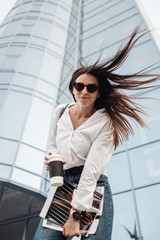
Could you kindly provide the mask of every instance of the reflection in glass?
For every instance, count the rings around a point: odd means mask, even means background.
[[[117,154],[116,154],[112,156],[110,161],[107,167],[106,172],[107,170],[107,175],[109,178],[109,179],[111,186],[112,192],[115,193],[126,190],[131,189],[131,185],[129,171],[128,169],[127,156],[126,152],[121,153]],[[116,178],[116,182],[115,180]]]
[[[31,96],[30,95],[26,95],[18,92],[11,91],[10,94],[9,94],[4,107],[3,108],[1,112],[0,119],[0,134],[2,137],[14,139],[19,140],[21,136],[24,124],[26,120],[27,113],[31,98]]]
[[[25,46],[16,46],[13,44],[8,48],[8,52],[7,50],[6,55],[9,55],[18,56],[22,55],[25,49]]]
[[[140,221],[142,231],[142,235],[144,240],[149,240],[153,239],[158,240],[160,235],[160,229],[159,225],[160,221],[160,184],[153,186],[142,189],[136,190],[136,196]]]
[[[43,54],[45,54],[41,51],[33,48],[28,48],[27,51],[25,51],[23,56],[19,67],[19,71],[21,71],[25,73],[35,75],[37,76],[40,70],[40,69],[42,62]]]
[[[3,90],[4,89],[0,89],[0,105],[2,105],[3,101],[4,98],[6,93],[7,93],[7,89]]]
[[[63,29],[55,25],[53,25],[51,33],[50,38],[53,42],[58,43],[58,46],[59,44],[62,48],[63,47],[66,41],[66,35],[67,37],[66,30]]]
[[[21,73],[17,73],[16,77],[15,77],[13,82],[14,84],[22,86],[28,88],[34,89],[35,85],[37,81],[37,78],[26,74]]]
[[[57,84],[59,79],[58,78],[59,76],[60,62],[61,64],[60,60],[53,56],[47,53],[46,52],[43,58],[43,65],[41,66],[40,73],[40,77],[46,80],[47,81],[48,81],[55,85]]]
[[[19,26],[18,25],[22,22],[20,21],[13,21],[15,22],[11,22],[6,28],[3,33],[3,36],[11,35],[11,34],[15,35],[17,33]]]
[[[47,5],[46,3],[43,9],[43,13],[44,12],[47,14],[55,15],[58,4],[54,2],[47,2]]]
[[[46,40],[49,36],[52,26],[52,24],[41,20],[38,22],[37,23],[34,30],[33,35],[43,38],[46,38]],[[43,28],[43,32],[42,30]]]
[[[19,59],[19,57],[13,56],[6,56],[6,57],[1,65],[1,68],[4,69],[15,69],[18,61]]]
[[[120,195],[115,195],[113,199],[114,203],[114,214],[113,231],[113,235],[112,233],[113,240],[121,239],[126,240],[130,239],[128,233],[124,227],[124,226],[131,231],[133,231],[135,220],[135,214],[133,200],[132,193],[130,192],[126,192],[128,193],[118,194]]]
[[[129,151],[130,161],[133,175],[134,187],[137,187],[150,184],[153,183],[159,182],[160,180],[160,163],[159,159],[160,153],[160,146],[159,142],[157,142],[153,144],[149,144],[139,148],[135,149]]]
[[[44,153],[29,146],[22,144],[21,144],[19,149],[15,165],[19,167],[40,175],[42,174],[43,163],[44,161]]]
[[[160,89],[158,88],[151,91],[146,92],[142,97],[151,98],[156,98],[154,99],[144,99],[137,101],[138,103],[139,104],[145,107],[144,110],[145,111],[147,112],[148,116],[144,116],[143,118],[149,127],[151,129],[143,128],[138,128],[135,126],[134,125],[135,136],[132,137],[131,135],[130,140],[128,143],[128,147],[133,147],[151,142],[157,140],[159,140],[160,132],[159,124],[160,120],[159,101]]]
[[[50,97],[53,98],[55,98],[57,90],[56,86],[54,86],[44,81],[39,79],[36,86],[36,90],[40,91],[40,92],[44,93]]]
[[[40,188],[41,178],[35,175],[19,169],[15,168],[14,167],[12,175],[11,180],[14,181],[20,185],[24,185],[28,187],[32,187],[31,188],[39,190]]]
[[[3,163],[9,164],[12,165],[15,158],[16,152],[17,152],[18,142],[6,140],[7,139],[0,139],[0,162]]]
[[[50,125],[52,110],[52,105],[39,99],[35,97],[33,100],[31,108],[29,113],[28,118],[26,122],[24,133],[22,139],[22,141],[29,144],[41,149],[45,151],[46,149],[47,144],[48,136]]]
[[[8,179],[10,175],[11,167],[9,166],[7,166],[0,164],[0,175],[1,179]]]

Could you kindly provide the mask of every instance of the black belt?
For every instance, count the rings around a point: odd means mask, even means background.
[[[83,170],[84,166],[82,164],[82,166],[70,168],[71,169],[64,170],[64,176],[74,175],[72,176],[74,176],[78,174],[81,174]]]

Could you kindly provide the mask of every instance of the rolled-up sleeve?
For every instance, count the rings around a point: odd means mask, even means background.
[[[96,187],[97,181],[102,173],[104,173],[104,172],[109,161],[112,155],[113,150],[114,148],[113,133],[114,133],[112,125],[110,120],[108,120],[101,131],[97,138],[93,142],[87,157],[81,177],[78,186],[77,190],[75,190],[73,194],[72,203],[71,203],[74,208],[84,211],[91,211],[98,212],[98,210],[92,208],[93,196],[93,192],[95,191]]]

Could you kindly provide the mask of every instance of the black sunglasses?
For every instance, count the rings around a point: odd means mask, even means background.
[[[98,91],[99,86],[98,88],[98,85],[94,84],[92,84],[84,85],[86,84],[81,83],[73,82],[73,84],[72,84],[74,88],[78,91],[82,91],[86,85],[86,88],[87,86],[87,91],[91,93],[94,93],[97,89]]]

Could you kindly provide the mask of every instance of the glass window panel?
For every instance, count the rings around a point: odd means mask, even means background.
[[[61,16],[62,19],[66,19],[64,20],[68,22],[70,14],[70,10],[68,6],[67,10],[65,7],[65,9],[61,7],[58,7],[56,12],[56,16]],[[70,4],[68,0],[67,3],[68,4]]]
[[[23,144],[20,145],[22,146],[20,146],[16,161],[16,166],[20,167],[37,174],[41,175],[42,173],[44,158],[44,153],[31,147],[27,146]]]
[[[65,103],[63,102],[67,103],[70,103],[71,99],[70,93],[69,95],[67,95],[63,93],[61,94],[59,94],[58,99],[59,103]]]
[[[106,171],[111,185],[112,191],[112,192],[116,193],[117,192],[124,191],[130,189],[131,189],[131,185],[129,172],[127,160],[127,156],[126,152],[122,152],[124,153],[120,153],[113,155],[107,167]]]
[[[38,36],[39,37],[46,38],[46,40],[49,36],[50,30],[51,32],[52,24],[41,20],[39,21],[38,21],[34,29],[34,33],[33,34]],[[43,32],[42,30],[43,28]]]
[[[0,132],[2,137],[11,138],[19,140],[21,135],[26,118],[27,113],[30,102],[31,96],[16,92],[13,92],[11,91],[3,108],[1,112],[0,121]]]
[[[19,71],[25,72],[25,73],[34,75],[38,75],[38,73],[39,73],[42,62],[43,56],[43,52],[39,50],[32,48],[28,48],[27,51],[25,51],[23,56],[21,60],[20,66],[19,67]]]
[[[91,11],[92,10],[96,9],[101,6],[103,5],[103,7],[106,2],[108,3],[110,1],[102,0],[100,1],[96,2],[98,1],[90,1],[92,2],[88,4],[88,1],[84,1],[83,8],[84,13],[87,17],[87,13]]]
[[[63,48],[57,45],[55,44],[57,43],[54,43],[50,41],[49,41],[47,46],[49,50],[50,48],[52,50],[53,48],[55,53],[56,52],[61,55],[63,52]]]
[[[24,171],[16,168],[14,168],[12,175],[11,180],[16,182],[22,186],[24,185],[38,190],[40,189],[41,178],[39,177]]]
[[[37,216],[38,217],[35,217],[31,219],[29,219],[27,227],[26,238],[26,240],[29,240],[34,239],[34,236],[40,220],[41,219]],[[37,211],[37,208],[35,212],[39,212],[38,211],[40,212],[41,210],[39,210]],[[41,203],[41,209],[42,209],[43,205]]]
[[[18,8],[12,8],[8,15],[7,14],[7,18],[9,18],[15,15],[17,11]]]
[[[160,120],[159,101],[159,99],[158,101],[160,94],[160,88],[153,90],[145,94],[143,94],[143,97],[154,98],[155,98],[155,100],[151,99],[143,99],[140,101],[139,99],[138,103],[143,106],[144,106],[143,110],[146,111],[149,116],[143,116],[144,121],[146,122],[150,129],[144,128],[137,128],[135,125],[134,128],[135,133],[134,136],[131,136],[129,141],[128,143],[128,147],[134,147],[143,144],[151,142],[157,140],[159,140],[160,132],[160,128],[159,126]]]
[[[14,38],[13,43],[17,42],[16,43],[18,42],[19,43],[27,43],[29,40],[30,36],[29,33],[26,37],[26,35],[16,35]]]
[[[8,44],[13,40],[13,36],[7,36],[0,38],[0,44]]]
[[[133,49],[130,54],[128,60],[129,61],[126,61],[121,69],[121,72],[127,73],[126,71],[126,67],[129,73],[144,69],[146,66],[150,66],[150,65],[159,61],[159,55],[156,48],[155,48],[151,39],[147,38],[148,41],[146,42],[147,43],[143,42],[144,38],[142,40],[141,38],[142,44],[141,45],[134,48]]]
[[[31,34],[33,29],[33,25],[31,26],[26,25],[22,25],[20,32],[21,30],[21,34]]]
[[[8,25],[3,25],[5,26],[1,26],[0,29],[0,35],[1,37],[3,33],[7,26]]]
[[[21,21],[13,21],[15,22],[11,22],[10,25],[9,23],[5,30],[3,34],[3,36],[11,35],[11,34],[15,35],[17,32],[19,28],[19,23],[20,25]]]
[[[23,25],[27,25],[34,26],[35,25],[38,18],[39,17],[36,17],[37,14],[34,15],[36,16],[32,18],[32,16],[28,14],[27,16],[23,21]],[[30,17],[30,18],[29,19],[29,17]]]
[[[154,185],[156,186],[149,187],[142,189],[136,190],[136,196],[138,208],[139,215],[141,228],[143,239],[148,240],[154,239],[158,239],[160,235],[160,229],[159,225],[160,219],[160,185]]]
[[[43,39],[35,36],[32,36],[31,43],[34,44],[39,45],[43,47],[46,47],[47,43],[48,45],[48,40],[47,39]]]
[[[23,12],[21,13],[26,12],[30,9],[31,3],[25,4],[26,3],[22,3],[18,8],[17,14]]]
[[[6,47],[0,47],[0,59],[2,60],[5,53],[7,49]]]
[[[114,240],[121,239],[126,240],[130,239],[128,233],[124,227],[124,226],[130,231],[133,233],[134,229],[135,218],[135,214],[133,200],[131,192],[127,192],[129,193],[126,193],[115,195],[113,200],[114,202],[114,215],[113,228],[112,239]]]
[[[38,80],[38,82],[36,86],[36,90],[37,90],[44,93],[49,96],[53,98],[55,98],[57,92],[57,88],[54,86],[52,86],[52,85],[45,82],[41,80]]]
[[[100,3],[98,8],[93,8],[93,11],[89,11],[88,14],[84,15],[85,16],[84,19],[85,21],[83,25],[84,25],[84,30],[87,30],[93,27],[94,26],[95,28],[97,24],[100,24],[99,27],[101,28],[101,22],[104,27],[107,27],[108,23],[111,25],[116,23],[122,21],[122,19],[127,18],[136,13],[137,13],[137,9],[132,7],[136,4],[134,2],[130,2],[126,0],[122,1],[116,0],[114,0],[114,3],[111,1],[106,2],[106,0],[104,5],[99,2]],[[92,7],[93,3],[92,5],[91,3],[91,9]],[[96,31],[95,29],[95,33],[98,29],[98,27]],[[94,31],[93,28],[92,31]]]
[[[56,10],[57,8],[57,4],[53,2],[54,3],[49,2],[47,3],[46,3],[43,9],[43,12],[46,12],[48,14],[55,15]]]
[[[46,52],[43,59],[43,63],[40,70],[40,77],[46,80],[47,81],[51,82],[52,84],[57,85],[57,84],[59,80],[58,78],[59,76],[60,65],[61,61],[55,57],[47,53]]]
[[[51,35],[50,36],[50,40],[54,41],[54,42],[63,47],[65,46],[66,38],[67,34],[66,33],[68,32],[55,25],[52,27]]]
[[[44,190],[42,190],[45,194],[49,194],[48,193],[50,189],[50,182],[46,180],[44,180],[43,182],[42,189]]]
[[[17,150],[18,144],[17,142],[7,140],[3,139],[0,139],[0,162],[8,164],[11,164],[12,166],[13,161],[14,161]]]
[[[19,217],[25,216],[29,213],[31,213],[29,210],[30,201],[32,197],[30,194],[23,193],[22,191],[18,191],[14,185],[14,187],[13,189],[6,186],[5,186],[2,198],[0,204],[0,213],[1,211],[0,217],[0,221],[2,222],[6,220],[13,219],[15,219]],[[8,238],[4,240],[9,240]],[[11,238],[10,240],[12,240]]]
[[[44,6],[42,5],[32,5],[30,12],[31,11],[41,11],[41,8]]]
[[[125,37],[130,35],[133,28],[134,29],[141,21],[140,15],[136,16],[134,16],[125,20],[125,24],[126,28],[122,27],[124,23],[120,21],[112,26],[110,28],[98,33],[99,34],[95,34],[95,32],[93,32],[94,35],[89,38],[88,38],[82,42],[82,56],[86,57],[85,56],[93,53],[93,48],[94,50],[95,51],[99,51],[100,45],[105,38],[109,35],[109,40],[112,45],[115,41],[123,39]],[[118,31],[118,40],[116,34]],[[131,24],[132,25],[132,29],[130,28]],[[118,30],[121,29],[121,31]],[[135,60],[134,63],[135,65]]]
[[[156,142],[152,144],[149,144],[145,146],[131,150],[129,152],[130,159],[132,170],[134,183],[135,187],[141,186],[153,183],[158,182],[160,181],[160,163],[159,158],[160,150],[160,146],[159,142]]]
[[[0,228],[1,238],[6,240],[12,239],[13,240],[22,240],[23,238],[24,231],[25,227],[26,221],[20,221],[16,222],[12,222],[12,223],[0,226]]]
[[[23,46],[13,46],[11,45],[8,49],[6,53],[6,55],[22,55],[25,49],[25,47]]]
[[[41,100],[37,98],[34,98],[32,103],[31,107],[26,124],[23,136],[22,141],[30,144],[37,147],[43,149],[41,150],[46,150],[47,142],[48,138],[48,134],[50,126],[51,117],[52,111],[52,105],[48,104],[48,103]]]
[[[10,166],[7,166],[0,164],[0,178],[3,179],[9,179],[11,168]]]
[[[32,88],[33,90],[36,84],[37,80],[37,79],[38,78],[27,75],[19,73],[15,76],[13,83],[27,88]]]
[[[5,69],[15,69],[18,61],[19,59],[19,57],[13,57],[7,56],[1,65],[2,68]]]
[[[125,143],[124,141],[121,145],[121,142],[117,147],[115,151],[117,153],[121,151],[122,151],[126,150]]]
[[[0,89],[0,105],[2,105],[3,101],[4,98],[6,93],[7,93],[7,90]]]

